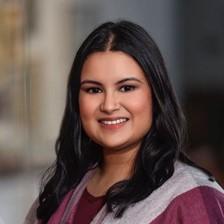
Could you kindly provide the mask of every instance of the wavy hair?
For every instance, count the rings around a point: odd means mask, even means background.
[[[78,101],[80,85],[80,76],[83,64],[89,55],[95,52],[114,51],[121,51],[132,57],[139,65],[143,71],[152,91],[153,105],[153,123],[151,128],[144,138],[135,160],[133,175],[127,180],[121,181],[111,186],[106,195],[106,201],[108,212],[113,212],[115,218],[120,218],[128,207],[132,204],[144,199],[171,177],[174,171],[174,162],[180,157],[184,160],[186,160],[182,150],[184,135],[185,120],[181,109],[176,98],[167,73],[162,56],[156,44],[146,31],[140,26],[128,21],[106,22],[96,28],[85,40],[77,52],[68,80],[66,105],[59,135],[55,145],[56,153],[56,160],[45,176],[39,198],[39,206],[37,210],[37,217],[45,223],[50,217],[59,205],[64,195],[73,188],[75,188],[87,171],[97,165],[101,166],[103,162],[101,147],[89,139],[82,128],[79,111],[79,105]]]

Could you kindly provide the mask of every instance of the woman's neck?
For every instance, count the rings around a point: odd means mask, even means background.
[[[121,150],[113,149],[103,149],[103,163],[101,168],[100,166],[100,176],[103,177],[122,177],[122,175],[124,179],[130,177],[134,162],[138,151],[140,147],[139,143],[137,143],[132,145],[125,149],[119,149]]]
[[[107,190],[114,184],[120,181],[127,179],[132,175],[133,171],[133,166],[137,151],[138,150],[134,150],[122,152],[113,152],[104,150],[104,160],[102,166],[103,167],[97,167],[94,175],[87,185],[87,189],[92,195],[96,196],[100,196],[106,193]]]

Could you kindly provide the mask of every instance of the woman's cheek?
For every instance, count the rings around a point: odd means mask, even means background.
[[[95,116],[95,112],[97,107],[97,103],[95,99],[94,101],[94,98],[87,96],[83,96],[82,98],[81,96],[79,103],[80,111],[80,115],[83,122],[87,122],[90,119],[96,119]]]
[[[129,106],[132,110],[133,111],[137,114],[146,114],[150,115],[152,112],[152,103],[151,96],[149,95],[143,94],[139,94],[141,95],[136,95],[131,98],[130,99]]]

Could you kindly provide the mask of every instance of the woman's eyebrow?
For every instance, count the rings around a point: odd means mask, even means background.
[[[134,77],[131,77],[127,78],[120,80],[115,83],[116,85],[119,84],[123,83],[127,81],[136,81],[142,83],[142,81]],[[94,80],[83,80],[80,84],[80,85],[87,84],[92,84],[101,85],[103,84],[99,82]]]
[[[83,80],[80,84],[80,86],[84,84],[90,84],[103,85],[99,82],[94,80]]]
[[[128,81],[136,81],[142,83],[142,81],[141,80],[134,77],[128,77],[130,78],[126,78],[121,80],[115,83],[118,84]]]

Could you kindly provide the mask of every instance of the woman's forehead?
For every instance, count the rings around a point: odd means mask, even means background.
[[[145,75],[142,69],[139,65],[132,57],[125,53],[120,51],[106,51],[104,52],[97,52],[90,55],[89,56],[84,63],[81,73],[81,81],[85,80],[86,79],[92,79],[100,81],[106,80],[116,82],[120,80],[132,77],[146,82]]]

